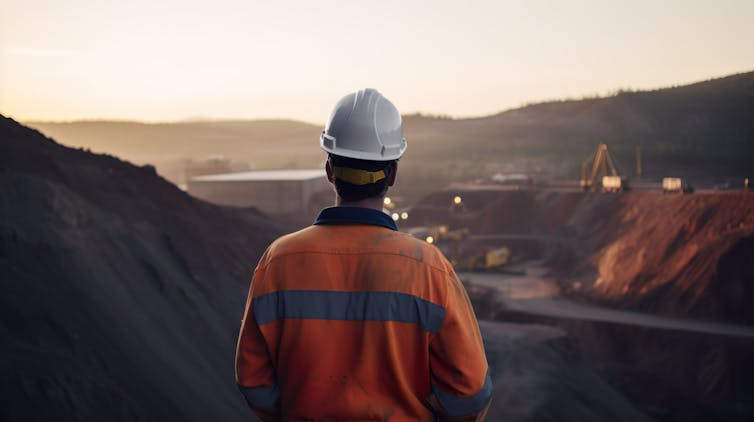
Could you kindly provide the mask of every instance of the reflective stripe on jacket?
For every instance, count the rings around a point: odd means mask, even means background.
[[[433,420],[438,416],[472,420],[484,413],[492,392],[481,336],[468,296],[450,264],[435,247],[398,231],[390,218],[377,210],[349,207],[334,207],[323,210],[313,226],[280,238],[271,244],[261,259],[252,280],[236,352],[236,376],[239,387],[255,413],[264,420]]]

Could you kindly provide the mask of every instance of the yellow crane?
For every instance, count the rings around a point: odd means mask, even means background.
[[[580,185],[584,191],[594,191],[597,177],[600,177],[604,191],[618,191],[622,189],[622,183],[617,171],[617,167],[614,159],[608,150],[607,144],[600,143],[595,154],[583,161],[582,166]],[[591,163],[591,171],[589,169]]]

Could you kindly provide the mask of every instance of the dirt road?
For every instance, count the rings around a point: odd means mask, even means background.
[[[754,327],[690,319],[673,318],[607,308],[574,302],[560,295],[560,290],[554,280],[545,276],[546,268],[528,267],[524,276],[488,273],[462,273],[458,275],[472,283],[496,288],[500,292],[507,310],[536,315],[580,320],[608,322],[664,329],[748,338],[754,338]]]

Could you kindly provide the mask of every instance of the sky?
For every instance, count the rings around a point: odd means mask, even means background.
[[[754,70],[754,0],[675,0],[429,1],[391,0],[369,1],[145,0],[113,1],[78,0],[0,0],[0,113],[21,120],[117,119],[122,120],[171,121],[200,118],[233,119],[288,118],[323,124],[339,97],[363,87],[377,88],[405,113],[441,114],[456,117],[483,116],[537,101],[609,94],[619,89],[649,89],[682,84]]]

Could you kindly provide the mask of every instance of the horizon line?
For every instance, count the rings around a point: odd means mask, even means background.
[[[416,111],[402,113],[402,117],[422,117],[449,120],[468,120],[483,119],[534,106],[549,104],[613,98],[626,93],[646,93],[691,86],[698,84],[754,73],[754,69],[688,82],[682,82],[675,84],[649,88],[637,88],[623,87],[610,90],[603,94],[597,93],[586,94],[576,97],[571,96],[565,97],[525,101],[516,106],[487,114],[462,116],[443,113],[435,113]],[[318,126],[322,124],[291,117],[215,117],[193,116],[180,119],[164,120],[142,120],[131,118],[105,117],[85,117],[69,119],[18,119],[9,114],[0,112],[2,116],[8,117],[19,122],[30,123],[57,124],[88,123],[133,123],[149,125],[199,123],[255,122],[270,121],[289,121]]]

